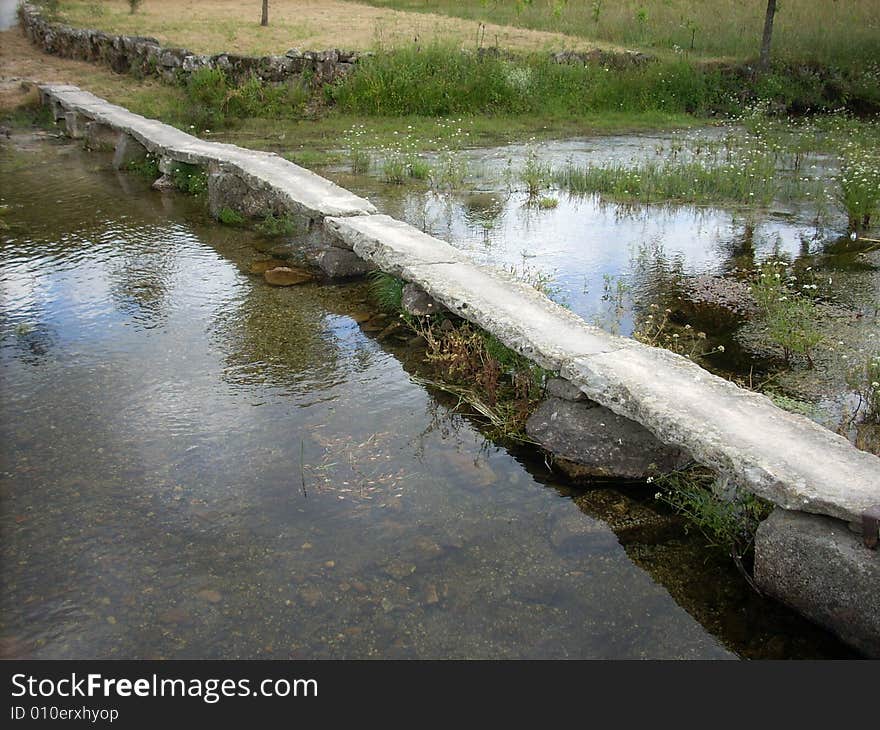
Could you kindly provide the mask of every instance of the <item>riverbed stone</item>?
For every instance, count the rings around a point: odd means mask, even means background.
[[[141,163],[147,158],[148,152],[146,148],[131,136],[123,133],[119,135],[119,138],[115,148],[112,164],[115,169],[127,169],[134,163]]]
[[[761,590],[835,633],[844,641],[873,658],[880,658],[880,551],[866,549],[859,535],[853,534],[845,523],[829,517],[790,511],[778,508],[758,528],[755,543],[755,579]]]
[[[336,247],[330,247],[318,253],[317,258],[318,265],[326,275],[332,278],[350,278],[364,275],[375,268],[352,251]]]
[[[689,459],[679,450],[667,447],[642,426],[590,401],[576,402],[550,396],[542,402],[526,423],[526,433],[560,461],[560,466],[573,478],[587,480],[615,479],[637,481],[678,468]]]
[[[402,292],[401,305],[404,310],[410,314],[416,316],[425,316],[445,311],[445,307],[441,305],[420,288],[413,284],[406,284]]]
[[[208,194],[209,208],[212,216],[218,217],[223,209],[230,209],[247,218],[261,218],[276,212],[279,206],[276,198],[270,191],[258,189],[250,186],[244,178],[234,173],[221,171],[212,171],[208,177]]]
[[[160,192],[173,191],[176,187],[173,180],[169,174],[163,174],[152,183],[151,188]]]
[[[549,397],[553,397],[574,402],[583,402],[587,400],[587,396],[576,386],[572,383],[562,378],[556,377],[548,378],[545,388],[545,394]]]
[[[619,545],[617,538],[608,526],[576,509],[567,509],[554,519],[550,527],[549,539],[554,548],[561,553],[593,554],[600,548],[610,549]]]
[[[264,273],[264,280],[271,285],[284,287],[302,284],[311,281],[313,277],[310,272],[298,268],[285,266],[266,270]]]

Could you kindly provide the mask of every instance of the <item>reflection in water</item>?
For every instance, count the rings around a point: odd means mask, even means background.
[[[257,255],[253,234],[207,224],[201,206],[180,196],[156,194],[131,177],[126,183],[135,196],[122,196],[116,174],[100,168],[103,160],[64,147],[27,153],[36,161],[64,155],[65,179],[52,178],[41,165],[13,166],[9,151],[0,156],[0,173],[15,179],[5,194],[11,226],[0,244],[2,303],[0,354],[4,385],[0,408],[0,511],[3,565],[0,633],[3,655],[41,658],[100,657],[728,657],[726,628],[706,629],[627,553],[600,510],[582,511],[565,488],[545,488],[547,468],[486,441],[474,426],[408,378],[406,352],[392,353],[367,337],[346,313],[364,307],[364,285],[270,288],[244,272]],[[783,639],[783,655],[839,653],[841,648],[799,622]],[[769,603],[761,615],[778,631]]]

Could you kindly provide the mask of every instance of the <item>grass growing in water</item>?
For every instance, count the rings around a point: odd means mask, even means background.
[[[753,547],[755,533],[761,521],[769,515],[773,508],[772,504],[748,492],[719,482],[718,477],[707,469],[696,466],[665,474],[653,480],[659,489],[655,498],[669,505],[702,533],[711,545],[724,550],[732,559],[745,578],[754,586],[746,565]]]
[[[206,194],[207,190],[207,174],[203,169],[196,165],[178,162],[174,166],[171,170],[170,175],[172,181],[175,187],[180,191],[194,196]]]
[[[378,270],[370,273],[370,293],[381,309],[387,313],[397,314],[401,312],[404,283],[401,279]]]
[[[218,219],[221,224],[235,227],[245,225],[245,217],[236,211],[227,207],[223,207],[218,214]]]
[[[619,200],[629,200],[647,203],[664,201],[702,203],[711,202],[730,202],[767,205],[771,202],[776,191],[775,166],[768,158],[758,158],[733,164],[709,165],[702,162],[646,162],[632,167],[616,163],[603,165],[571,166],[556,173],[555,180],[559,186],[573,193],[597,193]]]
[[[295,219],[289,214],[276,215],[269,213],[264,218],[256,227],[259,232],[268,237],[277,237],[293,235],[297,229],[297,225]]]
[[[128,168],[130,171],[148,180],[156,180],[161,174],[159,169],[158,160],[152,155],[148,154],[141,161],[133,161],[129,163]]]
[[[786,363],[790,363],[794,354],[803,356],[812,368],[812,354],[816,346],[824,339],[818,327],[819,316],[813,299],[803,292],[814,286],[810,284],[802,285],[802,291],[797,291],[798,278],[787,275],[787,265],[785,261],[771,260],[762,265],[751,285],[751,293],[759,307],[769,338],[782,349]]]

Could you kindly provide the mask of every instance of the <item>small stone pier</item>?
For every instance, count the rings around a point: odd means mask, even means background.
[[[52,106],[56,120],[63,120],[70,135],[113,150],[119,162],[138,154],[152,154],[165,172],[178,162],[206,168],[212,212],[228,207],[250,217],[274,212],[295,217],[301,231],[297,237],[328,276],[355,275],[375,267],[408,281],[442,307],[494,334],[501,342],[569,382],[577,400],[579,394],[645,429],[655,440],[686,454],[738,486],[777,504],[776,512],[761,525],[756,540],[756,580],[763,590],[838,634],[841,638],[869,655],[880,656],[880,552],[868,546],[876,543],[878,526],[874,516],[880,504],[880,458],[854,448],[847,440],[804,417],[779,409],[767,398],[709,373],[682,356],[604,332],[507,274],[479,266],[454,246],[378,212],[369,202],[274,154],[201,140],[165,124],[136,115],[73,86],[41,86],[43,102]]]

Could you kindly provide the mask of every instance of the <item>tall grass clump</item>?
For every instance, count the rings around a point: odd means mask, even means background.
[[[839,195],[840,201],[847,214],[850,228],[855,231],[868,229],[880,208],[880,161],[877,156],[880,151],[880,146],[872,151],[867,149],[859,148],[847,150],[843,155],[840,172],[837,178],[840,190]]]
[[[791,363],[793,355],[800,355],[806,359],[811,368],[813,364],[812,354],[818,344],[822,342],[823,336],[819,328],[819,313],[814,300],[808,292],[815,291],[815,284],[799,284],[797,277],[787,273],[787,263],[781,260],[769,260],[762,265],[750,285],[750,292],[759,308],[768,337],[781,348],[786,363]]]
[[[188,104],[185,114],[193,126],[202,129],[220,128],[234,119],[249,118],[260,118],[277,119],[298,114],[303,110],[310,96],[310,91],[305,83],[295,79],[283,84],[264,83],[257,75],[252,75],[238,84],[234,84],[221,69],[202,68],[195,71],[186,79],[185,94]]]
[[[659,490],[654,497],[667,504],[701,532],[711,546],[717,547],[727,553],[750,584],[752,580],[746,565],[752,553],[755,534],[759,525],[772,511],[773,505],[765,500],[741,489],[734,489],[723,483],[710,471],[701,467],[693,466],[648,480],[655,482]]]
[[[612,72],[601,66],[556,63],[545,53],[510,58],[464,51],[454,46],[435,43],[428,46],[412,46],[379,52],[359,63],[354,71],[330,90],[329,94],[343,112],[382,116],[447,116],[455,114],[502,113],[579,114],[587,111],[662,112],[699,112],[707,110],[720,94],[712,88],[713,74],[684,61],[658,62]]]
[[[647,203],[658,202],[704,203],[713,202],[729,202],[766,205],[772,201],[776,191],[775,168],[772,158],[757,157],[727,164],[712,165],[701,161],[677,162],[659,162],[650,161],[631,166],[614,163],[581,166],[571,165],[557,172],[555,178],[559,186],[573,193],[597,193],[617,200],[636,201]]]

